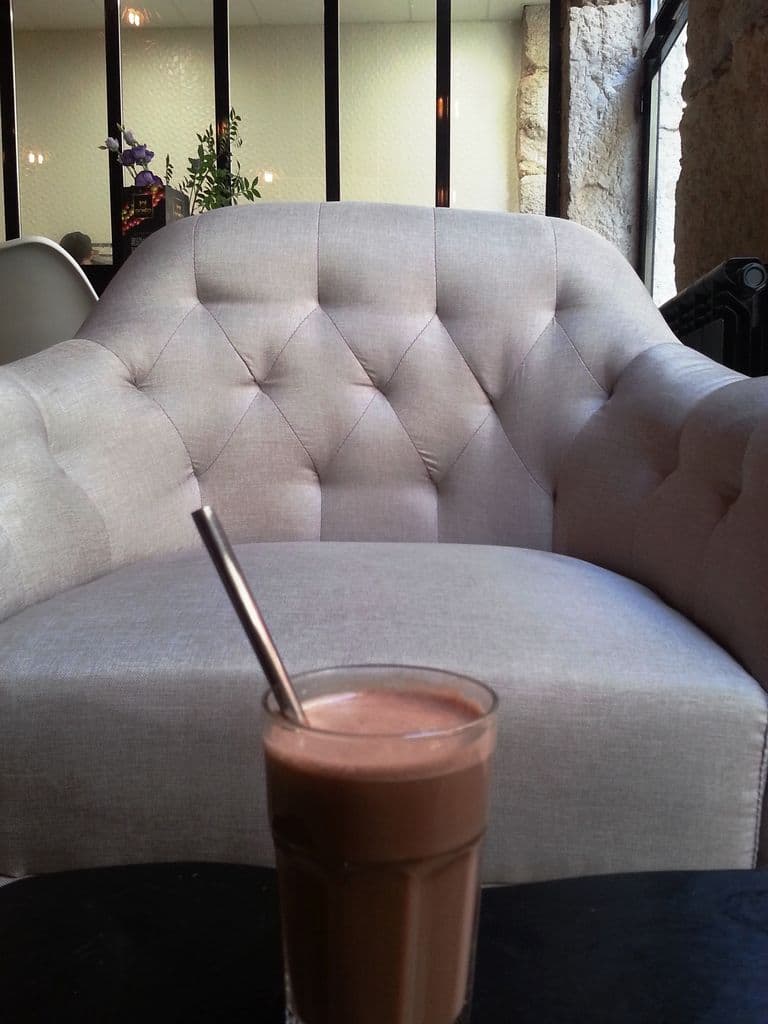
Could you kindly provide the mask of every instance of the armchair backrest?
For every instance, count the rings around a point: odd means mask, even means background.
[[[143,243],[114,280],[74,340],[0,370],[0,390],[8,396],[0,444],[15,482],[0,481],[0,545],[11,567],[0,615],[136,558],[195,544],[189,513],[199,502],[214,504],[234,540],[343,539],[476,542],[552,547],[554,497],[561,464],[583,425],[605,404],[623,370],[645,349],[675,341],[638,278],[612,246],[578,225],[542,217],[383,205],[341,204],[261,204],[224,210],[177,222]]]

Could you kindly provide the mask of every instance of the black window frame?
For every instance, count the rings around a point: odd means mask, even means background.
[[[6,239],[18,238],[21,230],[13,24],[13,0],[0,0],[0,107]],[[450,206],[451,0],[435,0],[435,41],[436,63],[435,103],[435,206]],[[550,0],[550,58],[546,197],[546,215],[561,216],[560,191],[563,86],[562,47],[563,21],[568,9],[567,0]],[[339,0],[324,0],[324,49],[326,201],[339,201],[341,193],[340,165],[339,66]],[[121,0],[104,0],[105,61],[106,65],[106,136],[116,136],[122,123]],[[214,106],[217,135],[224,131],[230,107],[230,33],[229,0],[212,0],[214,75]],[[113,261],[111,266],[84,268],[100,291],[124,261],[120,244],[123,169],[113,160],[109,160],[109,187]]]
[[[647,1],[646,10],[649,23],[642,43],[643,83],[642,87],[643,173],[640,250],[641,276],[649,292],[653,294],[656,227],[658,170],[658,137],[660,98],[660,77],[663,64],[688,22],[689,0],[662,0],[654,18],[650,20],[650,0]]]

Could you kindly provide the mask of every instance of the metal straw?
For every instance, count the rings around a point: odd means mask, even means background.
[[[208,505],[191,513],[197,528],[259,661],[283,715],[306,727],[308,722],[289,677],[227,537],[213,509]]]

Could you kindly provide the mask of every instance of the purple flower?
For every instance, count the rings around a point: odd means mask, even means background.
[[[108,137],[105,141],[105,148],[113,152],[118,152],[120,148],[119,142],[116,138]]]
[[[143,170],[136,175],[135,181],[135,185],[141,187],[155,184],[154,180],[156,176],[149,170]]]
[[[150,150],[143,144],[134,146],[132,150],[136,161],[143,164],[151,161],[154,156],[154,152]]]
[[[133,166],[136,162],[136,157],[133,149],[126,149],[118,156],[118,161],[124,166]]]
[[[152,178],[152,184],[161,186],[164,185],[163,179],[159,176],[153,173]]]

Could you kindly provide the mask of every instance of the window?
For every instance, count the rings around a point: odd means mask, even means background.
[[[26,235],[41,235],[58,242],[66,235],[90,238],[93,252],[88,261],[111,262],[111,236],[107,155],[97,147],[105,141],[106,101],[103,12],[89,0],[73,0],[65,5],[44,5],[26,0],[14,0],[14,35],[21,232]],[[81,247],[72,252],[80,262]]]
[[[686,44],[687,38],[687,0],[666,0],[652,22],[644,40],[644,70],[645,74],[644,107],[648,159],[644,205],[643,226],[644,230],[643,257],[644,280],[659,306],[677,294],[675,279],[675,227],[676,189],[680,171],[680,124],[684,108],[682,92],[687,66]]]

